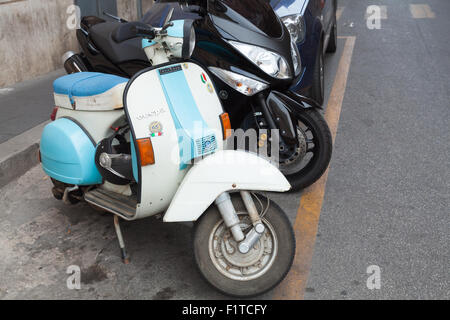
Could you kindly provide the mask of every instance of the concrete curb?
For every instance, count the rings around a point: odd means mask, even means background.
[[[45,122],[1,144],[0,145],[0,188],[4,187],[7,184],[25,173],[34,166],[38,164],[38,152],[40,139],[43,128],[49,122]]]

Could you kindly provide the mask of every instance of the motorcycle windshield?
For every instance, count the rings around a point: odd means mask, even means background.
[[[269,0],[218,0],[214,1],[210,1],[208,5],[208,11],[211,15],[230,20],[244,27],[255,30],[256,29],[270,37],[277,38],[282,37],[282,26],[276,14],[271,7]]]
[[[151,8],[143,17],[141,21],[154,27],[162,27],[165,20],[170,10],[173,8],[174,10],[171,20],[179,20],[190,19],[195,20],[201,18],[198,13],[191,12],[187,9],[183,10],[182,4],[193,6],[193,5],[200,6],[203,4],[202,0],[192,0],[186,1],[182,3],[176,0],[159,0],[153,4]]]

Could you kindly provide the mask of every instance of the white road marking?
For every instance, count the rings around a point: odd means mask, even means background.
[[[15,90],[12,88],[0,88],[0,95],[5,95]]]

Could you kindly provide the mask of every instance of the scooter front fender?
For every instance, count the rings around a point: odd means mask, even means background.
[[[187,222],[196,221],[216,199],[220,195],[224,192],[241,190],[283,192],[290,190],[291,186],[279,169],[266,160],[254,154],[244,151],[224,150],[211,155],[195,164],[189,171],[184,179],[172,201],[164,217],[164,222]]]

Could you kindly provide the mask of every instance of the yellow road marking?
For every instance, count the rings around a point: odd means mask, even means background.
[[[435,18],[435,14],[432,10],[428,4],[410,4],[410,10],[413,17],[413,18],[417,19],[430,18]]]
[[[336,17],[337,21],[339,21],[342,15],[344,8],[345,7],[338,7],[336,13]]]
[[[296,238],[296,254],[293,266],[290,272],[286,278],[274,291],[274,299],[294,300],[303,299],[314,249],[320,214],[323,202],[329,169],[325,173],[315,184],[304,190],[300,200],[300,204],[294,226],[294,230]],[[336,136],[345,91],[356,38],[357,37],[338,37],[346,39],[345,44],[329,99],[325,115],[328,124],[334,141]]]

